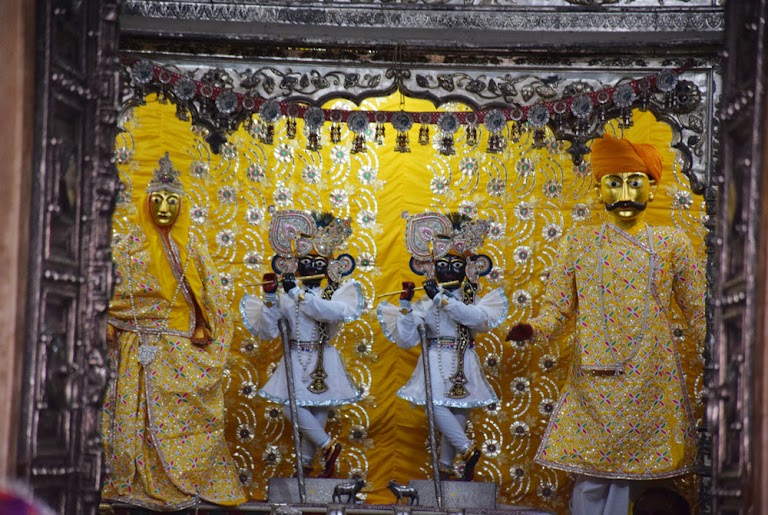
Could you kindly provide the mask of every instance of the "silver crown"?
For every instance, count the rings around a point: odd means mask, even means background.
[[[180,172],[173,167],[167,151],[164,156],[159,161],[160,168],[154,170],[153,176],[146,188],[147,193],[157,192],[164,190],[172,192],[180,195],[184,195],[184,189],[180,179]]]

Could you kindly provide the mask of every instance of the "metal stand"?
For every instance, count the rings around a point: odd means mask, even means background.
[[[420,323],[417,327],[421,342],[422,360],[425,377],[425,385],[426,403],[425,407],[428,421],[428,427],[433,473],[433,480],[434,494],[433,499],[436,507],[442,508],[443,503],[441,481],[439,475],[439,469],[438,452],[434,419],[433,393],[431,379],[428,344],[426,333],[426,327]]]
[[[289,400],[289,406],[292,423],[292,429],[296,458],[297,484],[298,498],[300,503],[304,504],[306,495],[305,484],[301,452],[296,396],[293,372],[293,366],[290,351],[290,344],[287,321],[281,318],[278,322],[278,326],[283,344],[284,353],[283,358],[286,369]],[[271,496],[271,481],[269,495]]]

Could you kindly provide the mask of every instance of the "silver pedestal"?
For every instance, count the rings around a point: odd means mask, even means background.
[[[488,482],[441,481],[443,509],[459,509],[463,508],[478,509],[496,509],[497,484]],[[436,506],[434,481],[430,480],[411,480],[408,485],[417,489],[419,496],[419,506]]]

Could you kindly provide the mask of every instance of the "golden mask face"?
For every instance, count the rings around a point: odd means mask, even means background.
[[[169,227],[174,224],[178,216],[181,203],[181,195],[164,190],[156,192],[152,192],[149,197],[149,208],[152,219],[157,226],[162,227]]]
[[[640,172],[626,172],[606,175],[601,178],[598,187],[598,196],[605,203],[606,209],[616,221],[630,221],[639,217],[647,207],[647,203],[653,199],[657,184],[644,173]]]

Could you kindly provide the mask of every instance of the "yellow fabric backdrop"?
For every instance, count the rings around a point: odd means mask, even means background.
[[[320,152],[308,151],[301,119],[296,139],[287,139],[284,119],[276,123],[274,145],[261,144],[257,136],[264,127],[259,121],[231,136],[219,155],[212,154],[203,139],[205,130],[176,119],[174,106],[149,97],[146,104],[126,113],[122,121],[126,130],[117,137],[115,155],[126,190],[120,194],[113,230],[124,231],[135,215],[135,206],[160,158],[167,150],[188,191],[183,208],[191,210],[191,231],[205,241],[224,279],[231,313],[236,323],[226,387],[227,439],[251,500],[265,500],[268,477],[291,475],[293,466],[291,430],[278,407],[254,395],[266,381],[281,355],[280,341],[255,341],[239,322],[238,304],[244,292],[261,293],[254,285],[269,268],[273,254],[267,239],[271,207],[327,211],[352,219],[354,232],[346,250],[358,260],[353,276],[361,282],[369,305],[360,321],[347,325],[336,343],[352,376],[367,391],[364,401],[332,412],[328,427],[344,445],[338,470],[342,478],[357,475],[365,478],[367,503],[391,503],[395,499],[385,487],[390,478],[402,482],[430,475],[425,414],[394,395],[414,369],[418,353],[399,349],[382,336],[375,317],[376,295],[399,289],[401,280],[422,281],[410,271],[404,241],[402,212],[459,210],[495,221],[482,251],[494,258],[495,270],[482,281],[487,286],[503,285],[511,301],[508,323],[478,341],[477,351],[502,404],[475,410],[470,430],[483,450],[477,480],[499,483],[499,503],[532,505],[565,513],[571,488],[567,476],[531,463],[546,425],[549,405],[554,404],[567,367],[568,341],[546,349],[506,344],[503,339],[510,324],[534,315],[560,235],[573,225],[598,222],[602,216],[586,164],[574,168],[564,143],[549,137],[546,149],[531,149],[532,134],[525,129],[516,143],[508,125],[506,135],[510,142],[504,154],[486,154],[488,132],[480,125],[478,145],[468,146],[463,127],[455,134],[456,155],[443,157],[437,150],[437,126],[429,126],[431,145],[418,144],[419,123],[410,130],[411,153],[394,153],[395,129],[387,124],[384,145],[374,144],[374,123],[369,127],[366,153],[351,154],[352,135],[344,124],[340,144],[331,144],[325,124]],[[635,112],[635,126],[624,132],[634,140],[651,140],[662,150],[665,168],[659,193],[647,212],[649,223],[679,226],[687,232],[703,256],[703,202],[692,194],[670,151],[671,130],[648,113]],[[367,100],[359,107],[343,99],[323,106],[336,109],[398,110],[400,96]],[[698,399],[701,364],[689,345],[691,392]],[[434,111],[432,103],[406,98],[405,111]],[[456,111],[467,108],[453,103],[441,108]],[[682,484],[692,499],[691,479]]]

